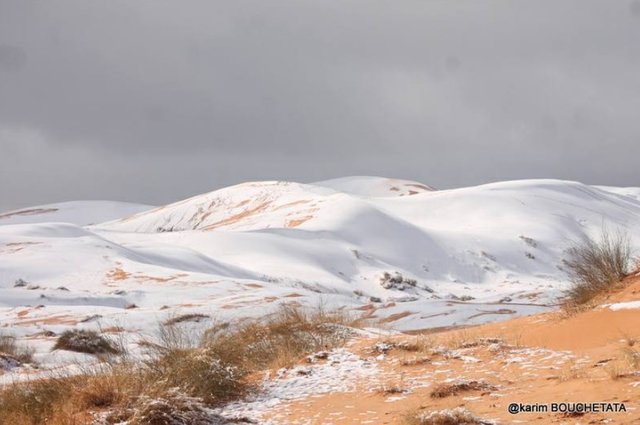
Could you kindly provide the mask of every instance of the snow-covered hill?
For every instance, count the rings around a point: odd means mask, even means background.
[[[133,335],[152,331],[165,316],[200,312],[218,320],[265,314],[282,301],[351,309],[382,319],[401,330],[477,323],[550,309],[567,284],[562,261],[569,244],[587,234],[597,234],[604,225],[626,229],[637,244],[640,240],[640,203],[637,189],[605,188],[558,180],[533,180],[496,183],[460,189],[435,191],[419,183],[379,178],[355,177],[310,184],[283,182],[254,182],[233,186],[148,211],[131,211],[134,215],[91,226],[57,223],[0,225],[0,319],[21,335],[30,335],[42,344],[44,353],[54,340],[42,335],[43,331],[59,332],[69,326],[120,326]],[[93,223],[95,216],[77,216],[76,223]],[[44,361],[59,362],[56,353],[43,355]]]
[[[407,196],[436,190],[429,186],[413,181],[385,178],[381,177],[359,176],[353,176],[322,181],[314,183],[312,185],[330,188],[340,192],[347,193],[353,195],[369,197],[388,197]]]
[[[104,222],[121,218],[153,208],[152,206],[140,204],[111,201],[72,201],[31,207],[27,208],[0,213],[0,225],[37,223],[48,222],[63,222],[75,224],[80,226]]]

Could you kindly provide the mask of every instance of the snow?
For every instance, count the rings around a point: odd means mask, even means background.
[[[375,378],[381,373],[375,361],[358,356],[341,347],[330,352],[325,362],[304,367],[300,366],[289,369],[280,369],[275,376],[265,376],[260,386],[260,390],[254,398],[226,405],[218,409],[214,409],[214,412],[225,417],[246,417],[263,423],[261,415],[273,407],[280,404],[323,394],[355,391],[359,382],[367,378]]]
[[[0,218],[0,317],[19,338],[28,336],[39,360],[48,365],[67,359],[64,355],[49,352],[56,338],[37,336],[44,331],[60,332],[71,327],[94,329],[120,325],[133,348],[140,335],[154,332],[159,322],[174,314],[204,314],[219,322],[273,313],[280,302],[296,302],[302,305],[349,309],[366,308],[397,330],[484,323],[553,309],[556,299],[569,286],[562,262],[566,247],[586,234],[597,235],[603,224],[626,229],[636,244],[640,241],[640,201],[632,194],[640,192],[631,188],[617,190],[558,180],[530,180],[496,183],[459,189],[435,191],[419,183],[380,178],[356,177],[309,184],[289,182],[250,182],[215,191],[151,210],[141,205],[86,202],[59,203],[57,211],[31,215],[0,214]],[[389,285],[384,274],[400,275],[407,284]],[[80,320],[98,314],[102,317],[85,323]],[[18,224],[22,219],[42,222]],[[106,222],[91,225],[100,217]],[[26,285],[14,285],[21,278]]]
[[[357,176],[320,181],[312,184],[318,186],[330,188],[340,192],[358,196],[369,197],[387,197],[404,196],[433,191],[436,190],[429,186],[413,181],[384,178],[382,177]]]
[[[62,222],[69,223],[81,226],[103,222],[123,218],[153,208],[152,206],[132,203],[109,201],[73,201],[60,203],[37,206],[0,213],[0,225],[37,223],[50,222]]]
[[[21,366],[21,362],[18,360],[8,355],[1,353],[0,354],[0,371],[12,371],[12,370]]]
[[[628,302],[624,302],[607,305],[609,309],[614,311],[630,309],[640,309],[640,301],[632,301]]]
[[[601,186],[595,186],[596,188],[612,193],[622,196],[629,197],[633,198],[640,201],[640,188],[634,187],[623,187]]]

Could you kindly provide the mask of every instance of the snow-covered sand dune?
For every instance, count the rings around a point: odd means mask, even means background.
[[[42,362],[57,362],[59,354],[45,354],[55,339],[43,336],[42,331],[58,332],[70,326],[121,326],[133,335],[151,332],[158,322],[170,315],[201,313],[218,320],[266,314],[283,301],[334,308],[345,307],[386,320],[400,330],[479,323],[547,310],[568,285],[562,261],[566,247],[586,234],[597,235],[603,225],[625,229],[636,242],[640,242],[640,190],[590,186],[574,182],[551,180],[532,180],[495,183],[475,187],[437,191],[421,183],[372,177],[351,177],[310,184],[286,182],[254,182],[237,185],[150,210],[143,206],[106,204],[103,212],[96,203],[66,203],[55,212],[0,218],[0,321],[15,333],[32,339],[41,349]],[[16,220],[28,218],[31,224],[15,224]],[[99,217],[108,222],[90,225]]]
[[[152,206],[140,204],[111,201],[73,201],[37,206],[0,213],[0,225],[37,223],[48,222],[66,222],[82,226],[99,223],[124,217],[153,208]]]

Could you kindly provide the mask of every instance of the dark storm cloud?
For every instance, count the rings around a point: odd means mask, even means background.
[[[497,179],[553,177],[620,185],[640,185],[634,164],[640,153],[640,3],[592,1],[405,0],[394,2],[370,0],[268,1],[50,1],[0,0],[0,208],[77,198],[115,198],[160,203],[247,179],[290,179],[306,181],[350,174],[369,174],[414,178],[439,187],[473,184]]]

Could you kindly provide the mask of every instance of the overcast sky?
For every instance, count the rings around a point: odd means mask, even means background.
[[[376,175],[414,179],[442,189],[499,180],[544,177],[578,180],[588,183],[640,186],[640,1],[542,0],[380,0],[233,0],[115,1],[0,0],[0,210],[65,200],[110,199],[162,204],[245,180],[283,179],[307,182],[346,175]]]

